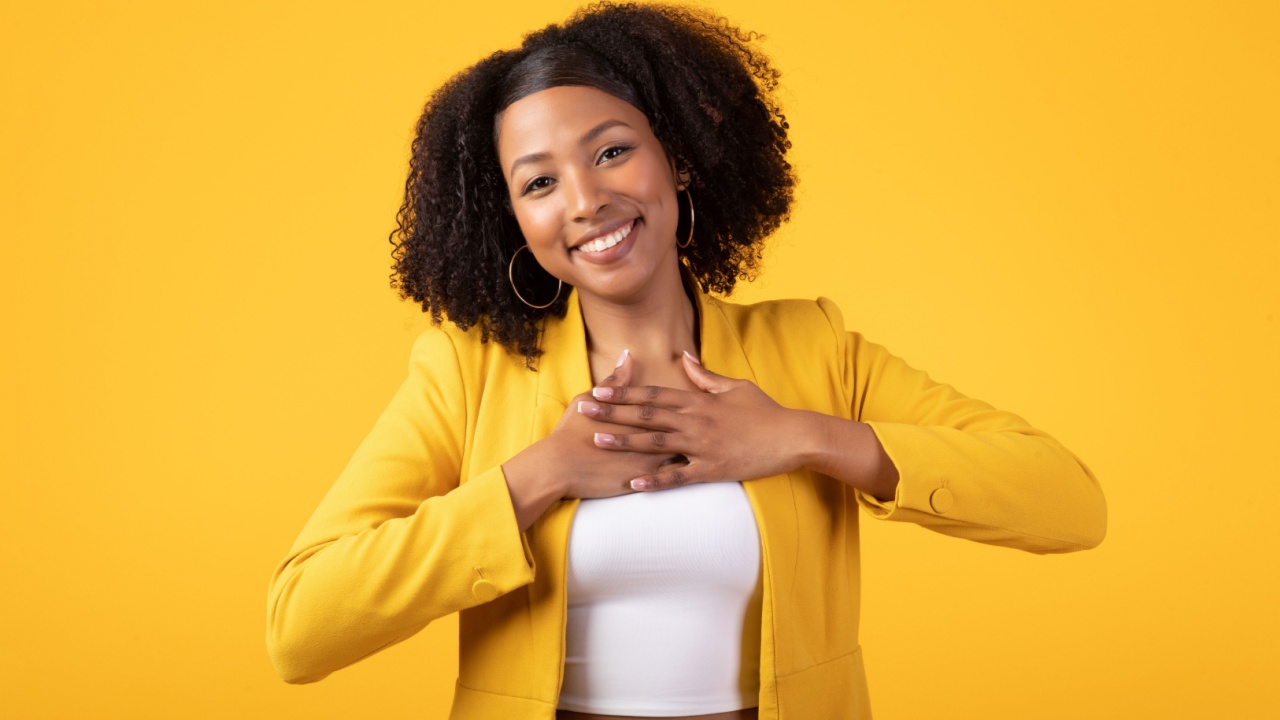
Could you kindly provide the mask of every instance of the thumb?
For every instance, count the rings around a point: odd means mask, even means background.
[[[617,386],[627,386],[630,384],[633,370],[633,360],[629,350],[625,349],[618,360],[616,367],[610,375],[602,379],[600,385]]]
[[[717,374],[705,368],[696,358],[686,351],[683,357],[685,371],[689,378],[702,390],[712,393],[719,393],[729,390],[732,386],[731,379]]]

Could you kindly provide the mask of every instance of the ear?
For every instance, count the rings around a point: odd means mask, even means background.
[[[676,187],[678,191],[684,191],[691,185],[691,177],[689,171],[679,171],[677,175],[678,181]]]
[[[681,192],[687,189],[690,185],[692,180],[691,173],[688,168],[688,164],[682,159],[676,156],[668,154],[671,164],[672,172],[676,179],[676,188],[677,192]]]

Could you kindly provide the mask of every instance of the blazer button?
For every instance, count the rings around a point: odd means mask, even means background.
[[[499,593],[497,588],[490,582],[484,579],[480,579],[473,583],[472,590],[474,596],[482,602],[488,602],[498,597]]]
[[[933,510],[938,513],[945,513],[951,509],[954,502],[954,498],[952,492],[946,488],[940,488],[932,492],[930,499],[930,504]]]

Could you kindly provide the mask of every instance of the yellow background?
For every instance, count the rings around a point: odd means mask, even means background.
[[[1277,675],[1280,436],[1280,58],[1276,2],[902,2],[831,4],[723,0],[716,9],[760,32],[783,75],[801,188],[793,222],[776,237],[761,280],[740,298],[832,296],[852,326],[963,391],[1020,413],[1082,455],[1101,479],[1110,503],[1110,535],[1097,551],[1046,558],[956,541],[912,526],[864,523],[864,639],[874,706],[879,718],[1277,717],[1280,701],[1268,688]],[[454,618],[312,687],[288,687],[275,678],[263,648],[266,577],[400,381],[421,315],[388,289],[389,233],[399,201],[412,127],[425,96],[451,73],[570,11],[572,2],[513,3],[5,2],[0,19],[0,260],[3,474],[0,532],[0,712],[9,717],[197,718],[381,716],[443,718],[455,676]]]

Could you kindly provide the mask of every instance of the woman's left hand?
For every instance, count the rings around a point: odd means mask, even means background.
[[[724,377],[708,370],[686,352],[683,362],[686,373],[704,393],[657,386],[625,387],[595,387],[592,392],[597,402],[580,402],[579,411],[612,423],[638,428],[641,432],[612,434],[596,433],[594,440],[598,447],[626,451],[684,455],[687,464],[672,463],[659,472],[634,478],[630,485],[637,490],[656,490],[700,482],[735,481],[764,477],[794,470],[803,464],[806,412],[783,408],[751,381]]]

